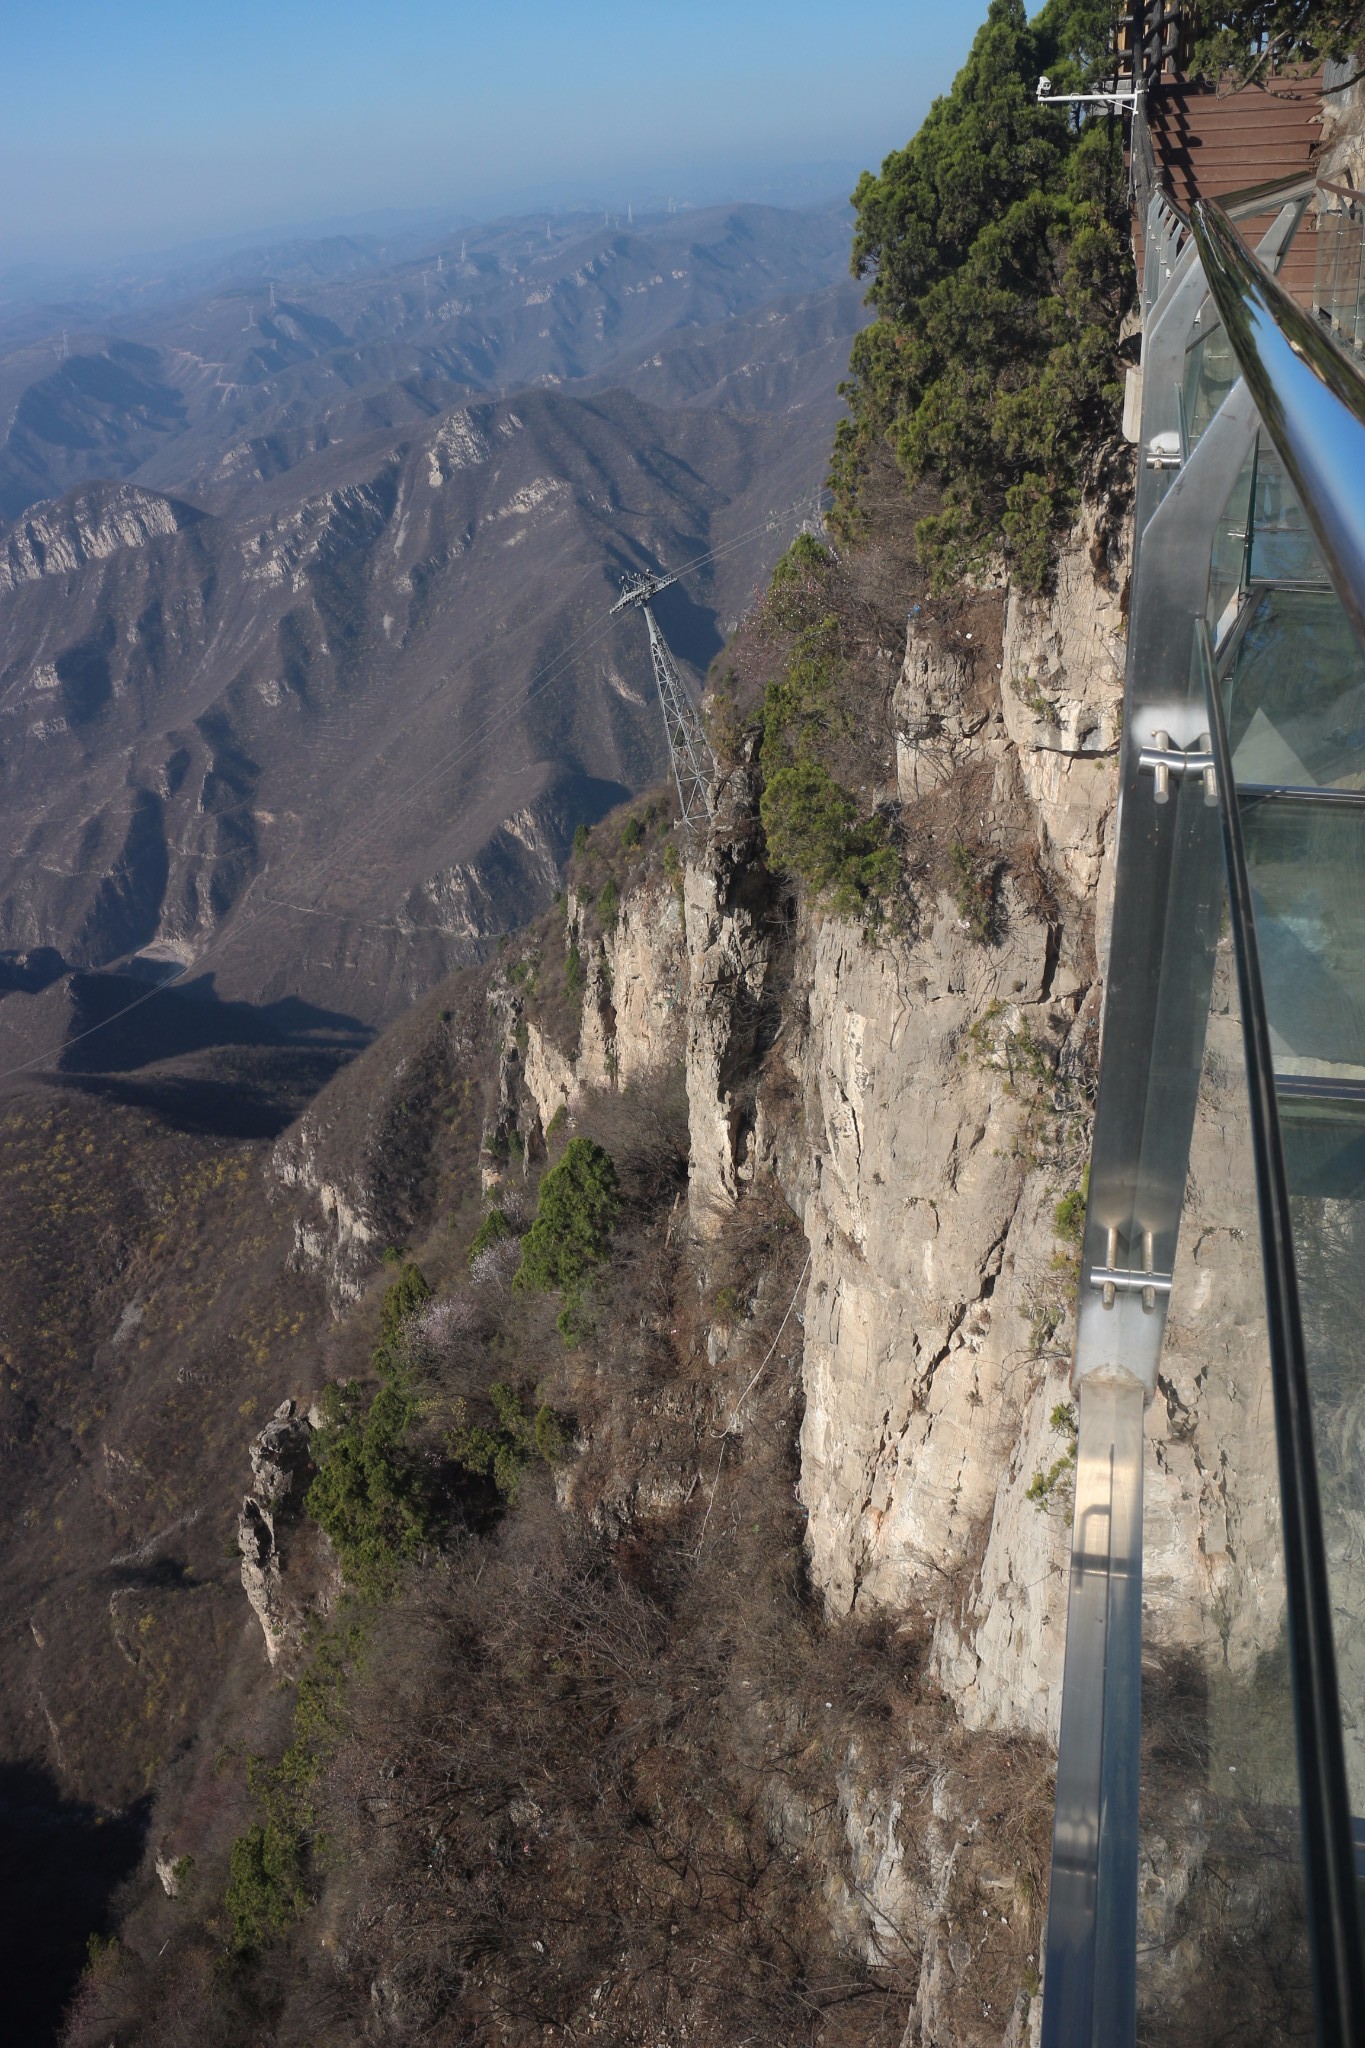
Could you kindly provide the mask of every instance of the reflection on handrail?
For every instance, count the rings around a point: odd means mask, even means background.
[[[1365,384],[1315,321],[1250,256],[1219,209],[1208,201],[1197,201],[1192,223],[1204,274],[1264,426],[1278,452],[1321,549],[1334,586],[1360,640],[1365,646]]]

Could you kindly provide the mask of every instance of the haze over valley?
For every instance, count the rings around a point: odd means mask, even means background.
[[[137,312],[85,303],[21,309],[1,329],[0,782],[7,828],[0,854],[0,1066],[24,1066],[113,1002],[88,984],[92,970],[183,977],[185,989],[269,1006],[296,999],[355,1030],[385,1023],[453,964],[548,901],[573,830],[667,772],[642,622],[605,618],[625,569],[696,566],[660,602],[660,621],[695,683],[819,492],[862,293],[848,274],[849,209],[834,201],[805,210],[741,205],[639,219],[535,216],[457,232],[393,259],[355,237],[293,242],[234,263],[232,279]]]

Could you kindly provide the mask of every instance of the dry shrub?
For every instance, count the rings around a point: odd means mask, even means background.
[[[410,1335],[423,1393],[422,1441],[437,1460],[451,1416],[500,1380],[572,1417],[581,1448],[570,1466],[528,1468],[514,1509],[495,1505],[408,1572],[373,1620],[344,1704],[341,1740],[321,1783],[316,1905],[264,1957],[227,1966],[221,1897],[226,1838],[245,1818],[198,1769],[178,1791],[207,1848],[195,1892],[181,1906],[154,1899],[128,1914],[118,1968],[92,1976],[70,2030],[70,2048],[215,2048],[222,2042],[337,2048],[364,2040],[525,2048],[567,2035],[644,2048],[896,2048],[930,1937],[935,1775],[948,1768],[964,1843],[954,1913],[990,1895],[988,1856],[1042,1884],[1033,1750],[965,1736],[924,1674],[930,1631],[860,1614],[831,1624],[808,1580],[798,1480],[800,1297],[807,1246],[771,1182],[747,1191],[720,1240],[698,1248],[685,1229],[685,1123],[678,1076],[585,1103],[578,1127],[614,1152],[626,1201],[581,1350],[565,1353],[554,1331],[555,1301],[470,1275],[456,1246],[447,1294],[421,1311]],[[895,1922],[859,1896],[845,1834],[851,1783],[896,1800],[909,1903]],[[1003,1998],[1036,1931],[1039,1902],[988,1923],[959,2000]],[[292,1702],[283,1696],[250,1747],[278,1756]],[[706,1346],[723,1296],[726,1339],[713,1365]],[[356,1316],[348,1348],[372,1337],[373,1303]]]
[[[877,2041],[883,1985],[834,1950],[820,1893],[823,1858],[833,1846],[815,1816],[830,1804],[830,1755],[811,1739],[808,1717],[780,1711],[793,1656],[806,1648],[811,1627],[800,1602],[775,1603],[765,1574],[743,1573],[742,1610],[723,1532],[710,1569],[688,1571],[685,1544],[646,1540],[615,1546],[565,1523],[542,1497],[489,1554],[459,1558],[393,1619],[356,1712],[356,1737],[333,1784],[344,1803],[333,1822],[351,1872],[364,1857],[367,1884],[348,1899],[354,1969],[383,1985],[404,2038],[532,2042],[550,2028],[592,2026],[612,2041]],[[772,1823],[772,1778],[809,1814],[806,1852],[778,1838]],[[851,2005],[864,2009],[854,2034],[846,2026]]]

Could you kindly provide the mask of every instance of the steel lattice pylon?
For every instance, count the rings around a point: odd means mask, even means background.
[[[611,610],[611,616],[636,607],[643,612],[649,635],[654,671],[684,824],[709,822],[714,813],[712,787],[717,768],[697,712],[652,612],[651,599],[661,590],[676,582],[677,577],[642,573],[623,577],[621,596]]]

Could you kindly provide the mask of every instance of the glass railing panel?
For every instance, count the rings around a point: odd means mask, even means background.
[[[1347,1779],[1353,1814],[1365,1817],[1365,1345],[1365,1085],[1332,1099],[1302,1097],[1280,1090],[1281,1118],[1310,1382],[1324,1534],[1333,1617]]]
[[[1256,469],[1256,452],[1254,441],[1215,531],[1211,558],[1208,599],[1206,614],[1215,644],[1221,644],[1238,617],[1248,577],[1252,527],[1252,499]]]
[[[1207,626],[1201,622],[1208,732],[1183,774],[1217,782],[1247,1086],[1196,1129],[1190,1188],[1206,1219],[1180,1231],[1197,1270],[1175,1273],[1159,1390],[1171,1424],[1152,1461],[1182,1492],[1163,1543],[1158,1478],[1149,1467],[1145,1579],[1154,1595],[1165,1556],[1178,1579],[1189,1570],[1178,1544],[1196,1502],[1208,1582],[1165,1604],[1164,1640],[1151,1643],[1154,1742],[1177,1723],[1183,1686],[1198,1746],[1163,1797],[1155,1770],[1143,1817],[1166,1833],[1144,1871],[1153,1892],[1141,2038],[1251,2042],[1320,2036],[1324,2048],[1365,2041],[1365,1982],[1356,1845],[1365,1839],[1365,1371],[1365,1175],[1365,913],[1365,788],[1354,760],[1361,667],[1323,595],[1326,563],[1342,608],[1365,643],[1365,391],[1315,323],[1252,260],[1223,213],[1199,201],[1191,216],[1200,265],[1263,425],[1247,523],[1242,605],[1232,619],[1231,521],[1204,620],[1223,631],[1218,686]],[[1180,397],[1191,431],[1181,485],[1192,502],[1240,402],[1237,388],[1198,433],[1202,389],[1220,369],[1207,343],[1187,358]],[[1259,1293],[1269,1356],[1252,1413],[1211,1414],[1221,1386],[1244,1400],[1260,1365],[1240,1326]],[[1252,1256],[1241,1295],[1226,1291],[1219,1320],[1199,1330],[1181,1371],[1181,1319],[1196,1321],[1242,1247]],[[1229,1778],[1251,1777],[1254,1797],[1223,1873],[1219,1762]],[[1241,1133],[1240,1192],[1199,1169],[1201,1134],[1226,1150]],[[1330,314],[1340,326],[1360,279],[1331,251]],[[1222,1667],[1206,1655],[1208,1609],[1221,1616]],[[1220,1882],[1225,1917],[1201,1912]]]
[[[1224,689],[1237,783],[1307,786],[1346,791],[1365,790],[1365,655],[1335,594],[1330,590],[1278,589],[1252,591],[1250,613],[1236,642]]]
[[[1328,577],[1305,514],[1273,446],[1263,432],[1259,438],[1248,569],[1250,580],[1304,582],[1328,587]]]
[[[1353,1811],[1365,1816],[1365,913],[1365,805],[1341,805],[1323,797],[1247,798],[1239,802],[1281,1122],[1309,1384],[1348,1783]]]
[[[1330,325],[1333,321],[1342,251],[1342,229],[1345,216],[1344,208],[1332,206],[1328,201],[1319,213],[1315,253],[1315,272],[1312,303],[1314,312]]]
[[[1186,456],[1193,452],[1203,433],[1240,376],[1234,354],[1225,330],[1210,308],[1205,308],[1199,335],[1187,351],[1181,389]]]
[[[1365,659],[1334,592],[1279,588],[1252,595],[1253,608],[1219,682],[1234,786],[1222,794],[1236,806],[1276,1105],[1311,1429],[1314,1477],[1347,1797],[1354,1814],[1365,1816],[1365,1292],[1365,796]]]
[[[1351,226],[1349,284],[1343,292],[1339,310],[1340,329],[1357,354],[1365,349],[1365,217],[1358,214]]]
[[[1358,203],[1343,203],[1339,193],[1328,197],[1328,209],[1320,215],[1313,307],[1343,344],[1358,351],[1365,345],[1365,306],[1362,302],[1362,284],[1365,279],[1365,211]]]
[[[1359,232],[1348,213],[1343,212],[1338,219],[1330,301],[1330,324],[1340,337],[1346,328],[1348,338],[1354,327],[1355,293],[1353,287],[1358,278],[1359,260],[1358,254]]]
[[[1275,1435],[1244,1059],[1230,940],[1220,942],[1158,1396],[1148,1411],[1144,1562],[1143,1739],[1139,1913],[1138,2040],[1148,2048],[1277,2048],[1314,2039]]]
[[[1243,801],[1243,834],[1252,891],[1263,988],[1276,1075],[1319,1076],[1326,1081],[1365,1081],[1365,806],[1344,807],[1312,798]]]

